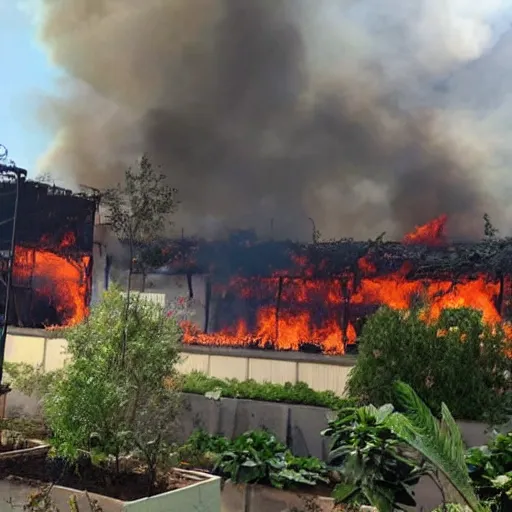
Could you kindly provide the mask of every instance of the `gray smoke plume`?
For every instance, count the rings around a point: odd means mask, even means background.
[[[384,231],[395,237],[445,212],[450,218],[449,232],[455,236],[481,236],[483,212],[489,212],[498,225],[510,216],[499,202],[512,182],[503,170],[506,162],[496,156],[504,124],[490,115],[497,107],[481,107],[480,86],[496,63],[486,64],[493,42],[488,16],[502,5],[500,0],[479,6],[469,0],[415,0],[203,0],[43,0],[40,22],[41,38],[55,63],[66,71],[69,80],[60,98],[46,99],[41,112],[42,121],[56,129],[56,141],[39,163],[42,171],[55,173],[71,184],[86,184],[96,187],[111,186],[121,179],[123,170],[145,151],[163,168],[171,183],[179,189],[183,206],[175,224],[187,232],[220,236],[225,229],[254,227],[267,236],[273,223],[275,236],[310,237],[311,217],[324,237],[369,237]]]

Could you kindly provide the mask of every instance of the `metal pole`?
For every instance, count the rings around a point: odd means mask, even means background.
[[[4,316],[2,330],[0,337],[0,386],[1,388],[3,377],[3,368],[5,353],[7,331],[9,307],[10,303],[10,297],[12,285],[13,270],[15,259],[16,229],[18,213],[18,207],[20,191],[20,173],[13,169],[16,179],[16,192],[13,217],[13,224],[11,238],[11,246],[8,264],[8,269]]]

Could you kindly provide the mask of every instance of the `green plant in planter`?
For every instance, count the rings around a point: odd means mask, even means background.
[[[438,420],[410,386],[402,382],[396,382],[394,386],[397,405],[404,409],[403,413],[395,412],[387,416],[386,421],[387,426],[402,440],[424,457],[431,467],[429,474],[438,485],[441,491],[445,497],[445,488],[440,479],[436,477],[439,472],[445,477],[467,507],[476,512],[483,510],[483,506],[474,492],[465,459],[465,448],[460,431],[445,403],[441,404],[442,421]]]
[[[294,456],[288,449],[284,456],[285,465],[284,469],[272,474],[272,482],[274,486],[280,488],[293,486],[299,484],[312,486],[320,484],[329,484],[330,480],[328,476],[328,468],[324,462],[314,457],[300,457]]]
[[[203,430],[199,429],[192,433],[185,444],[179,447],[177,451],[177,455],[180,463],[186,467],[190,467],[200,469],[204,469],[208,471],[212,471],[217,463],[221,454],[228,451],[232,441],[223,436],[212,435]]]
[[[219,455],[214,471],[236,482],[243,483],[267,483],[277,488],[291,487],[303,485],[314,486],[321,482],[328,483],[327,468],[321,461],[308,458],[294,457],[286,447],[277,440],[275,436],[265,431],[252,431],[243,434],[230,443],[228,449]]]
[[[231,442],[225,436],[212,435],[202,429],[198,429],[191,435],[184,446],[190,450],[202,453],[210,452],[213,453],[222,453],[228,450]]]
[[[50,434],[47,429],[42,419],[36,418],[8,418],[0,420],[0,431],[5,430],[13,431],[21,434],[26,439],[31,439],[44,440],[48,439]]]
[[[200,429],[193,432],[185,444],[178,448],[177,453],[179,460],[186,466],[190,466],[211,471],[215,466],[220,455],[228,450],[231,442],[223,436],[211,435],[205,431]]]
[[[61,379],[57,379],[44,397],[44,409],[46,418],[53,435],[52,442],[58,455],[74,461],[84,451],[96,457],[114,457],[118,469],[120,455],[137,451],[143,456],[153,478],[156,459],[155,450],[164,449],[166,441],[172,436],[175,417],[179,407],[178,390],[169,388],[168,381],[176,382],[176,365],[179,360],[180,327],[157,305],[140,299],[132,299],[125,319],[126,300],[119,289],[114,288],[106,292],[102,301],[93,307],[87,320],[67,331],[68,351],[71,357]]]
[[[436,415],[441,414],[441,404],[445,403],[457,419],[501,421],[506,413],[509,402],[508,392],[511,388],[512,359],[506,356],[507,340],[500,328],[491,328],[483,323],[481,312],[466,308],[443,311],[438,321],[429,324],[424,321],[420,309],[405,312],[382,308],[366,322],[359,344],[359,353],[356,365],[350,374],[347,386],[348,395],[367,404],[378,406],[394,402],[394,382],[398,380],[408,383]]]
[[[355,405],[355,400],[337,396],[333,391],[315,391],[304,382],[279,384],[267,382],[261,383],[251,379],[242,381],[235,379],[221,379],[209,376],[201,372],[194,371],[183,376],[183,392],[205,395],[207,392],[217,391],[220,397],[247,399],[324,407],[338,410],[349,405]]]
[[[355,502],[374,506],[383,511],[402,510],[408,506],[416,506],[411,487],[417,483],[424,470],[422,464],[417,460],[404,454],[405,445],[401,440],[389,427],[387,420],[393,413],[393,407],[388,404],[378,409],[372,406],[345,409],[339,412],[338,417],[329,423],[329,427],[321,433],[332,440],[328,463],[338,470],[342,478],[342,482],[336,486],[333,495],[337,503],[348,504]]]
[[[492,504],[493,510],[499,511],[504,510],[508,510],[512,508],[512,432],[505,434],[499,433],[485,446],[472,448],[467,451],[466,458],[466,463],[468,467],[470,476],[480,498]]]

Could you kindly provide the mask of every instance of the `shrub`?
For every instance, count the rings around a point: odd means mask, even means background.
[[[331,439],[329,458],[329,464],[338,470],[343,480],[335,487],[333,495],[337,503],[346,504],[366,503],[368,505],[378,506],[380,510],[403,510],[405,506],[412,507],[416,505],[411,489],[419,480],[424,471],[422,465],[415,459],[404,455],[405,445],[387,424],[388,417],[393,414],[393,407],[389,404],[378,409],[373,406],[345,409],[341,410],[335,420],[329,422],[329,427],[321,434]]]
[[[239,381],[235,379],[224,380],[208,376],[203,373],[194,371],[184,376],[182,387],[183,391],[188,393],[201,394],[218,390],[220,396],[231,398],[236,398],[316,406],[329,408],[335,410],[348,405],[353,405],[356,401],[340,397],[331,391],[316,391],[310,388],[306,383],[300,382],[295,384],[287,383],[283,385],[266,382],[260,383],[253,380]]]
[[[8,418],[0,420],[0,430],[7,430],[21,434],[24,439],[34,439],[43,440],[48,439],[49,435],[46,426],[41,419],[35,418]]]
[[[6,379],[10,384],[12,388],[17,390],[26,395],[39,399],[43,398],[50,388],[53,383],[62,376],[62,370],[58,370],[46,372],[40,367],[34,367],[26,363],[20,363],[4,362],[4,369],[6,373]]]
[[[439,414],[443,401],[457,418],[472,420],[501,420],[507,405],[510,386],[511,360],[506,356],[507,342],[503,332],[499,327],[492,328],[483,324],[481,313],[470,309],[444,310],[437,322],[427,324],[421,318],[421,310],[404,312],[383,308],[370,318],[364,327],[359,345],[359,355],[356,365],[350,374],[347,389],[349,396],[379,406],[393,401],[393,383],[398,380],[408,383],[435,413]]]
[[[172,435],[173,423],[178,409],[177,390],[168,388],[167,379],[175,380],[182,330],[158,305],[139,299],[130,300],[127,320],[125,314],[125,298],[118,289],[112,289],[105,293],[103,300],[93,308],[87,320],[67,331],[68,349],[71,359],[63,374],[51,387],[44,400],[44,410],[48,424],[53,434],[52,441],[57,453],[73,460],[83,451],[103,457],[112,455],[119,463],[119,456],[136,450],[143,456],[148,466],[150,477],[154,478],[154,470],[165,439]],[[123,363],[121,356],[125,331],[127,336]]]

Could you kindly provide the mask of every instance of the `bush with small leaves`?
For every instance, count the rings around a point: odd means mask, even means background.
[[[359,354],[356,365],[350,374],[347,389],[350,397],[379,406],[393,401],[393,383],[398,380],[408,383],[435,413],[439,414],[443,401],[457,419],[501,421],[507,413],[512,385],[512,360],[506,354],[510,348],[508,340],[499,326],[493,327],[483,324],[481,312],[469,309],[443,310],[437,322],[424,322],[425,311],[420,310],[402,311],[383,308],[367,320],[359,344]]]
[[[58,454],[75,460],[83,451],[100,456],[113,456],[118,463],[120,455],[137,450],[145,459],[152,479],[160,450],[171,435],[179,405],[179,389],[169,388],[169,381],[176,382],[176,366],[179,360],[179,347],[182,333],[175,320],[167,316],[162,307],[139,298],[131,298],[125,327],[125,298],[119,289],[110,289],[99,304],[93,307],[87,320],[68,330],[67,335],[70,362],[64,371],[63,378],[56,381],[44,398],[45,417],[53,434],[52,442]],[[123,355],[124,333],[127,334],[125,350]]]

